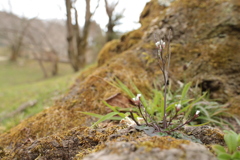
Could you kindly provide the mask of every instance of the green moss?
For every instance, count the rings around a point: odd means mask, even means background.
[[[98,59],[98,65],[100,66],[102,65],[113,57],[125,51],[126,51],[136,44],[140,41],[143,34],[144,33],[140,30],[135,30],[130,32],[129,32],[123,35],[120,39],[121,40],[113,40],[107,43],[102,49],[99,54]]]
[[[116,138],[110,139],[109,140],[110,135],[117,134],[119,130],[126,128],[124,127],[126,126],[112,125],[114,126],[109,126],[109,127],[105,129],[101,128],[94,130],[96,129],[87,128],[85,129],[83,134],[80,136],[78,136],[79,140],[83,143],[85,144],[83,149],[77,154],[75,158],[78,160],[80,160],[87,155],[97,152],[105,148],[106,147],[105,143],[108,141],[114,141],[115,139]],[[98,145],[92,145],[88,142],[94,142]]]
[[[107,82],[113,80],[115,76],[119,79],[131,89],[131,80],[144,94],[149,95],[154,81],[157,77],[159,81],[160,71],[152,56],[147,53],[154,53],[155,48],[154,43],[148,41],[155,41],[151,37],[152,31],[164,28],[163,23],[164,18],[169,25],[177,26],[174,30],[177,35],[173,41],[172,46],[171,77],[179,81],[199,80],[198,76],[200,71],[208,75],[209,73],[217,75],[225,74],[225,72],[216,70],[220,68],[228,69],[226,71],[237,72],[237,68],[231,71],[230,68],[235,68],[235,65],[228,65],[229,57],[235,62],[239,59],[239,55],[233,49],[239,50],[237,39],[228,39],[229,42],[234,40],[234,45],[228,46],[231,43],[225,43],[214,39],[208,40],[203,40],[199,44],[199,39],[208,37],[212,28],[212,24],[218,24],[210,20],[212,15],[223,17],[225,13],[217,14],[206,12],[206,7],[214,4],[214,1],[189,1],[185,0],[181,1],[175,1],[172,5],[171,9],[165,16],[166,8],[159,6],[157,0],[152,0],[145,8],[141,15],[140,21],[143,26],[139,29],[128,33],[122,36],[120,40],[115,40],[108,43],[101,51],[98,58],[98,66],[95,66],[81,73],[74,84],[66,95],[50,108],[24,121],[16,127],[5,133],[0,136],[0,146],[5,147],[11,146],[13,148],[25,142],[29,137],[34,140],[38,140],[44,137],[56,134],[65,136],[65,132],[72,129],[77,126],[90,126],[95,119],[82,114],[78,111],[84,111],[104,114],[108,112],[106,108],[101,101],[106,99],[122,91],[112,86]],[[87,128],[84,132],[78,131],[86,137],[78,136],[83,145],[82,152],[79,152],[80,157],[92,152],[98,151],[106,146],[102,142],[107,139],[107,136],[117,131],[112,128],[103,133],[97,131],[90,138],[89,132],[95,132]],[[159,137],[139,142],[139,146],[143,146],[164,148],[165,145],[169,148],[174,147],[180,147],[180,143],[187,143],[187,141],[181,141],[165,137]],[[141,133],[135,133],[130,135],[122,135],[128,140]],[[43,142],[43,145],[35,147],[37,152],[41,151],[42,147],[49,146]],[[185,25],[178,25],[179,22],[186,22],[186,28],[177,28]],[[184,70],[185,65],[190,63],[195,65],[190,65],[190,67]],[[177,36],[183,36],[184,40],[180,41]],[[55,138],[60,143],[61,139]],[[216,33],[220,33],[224,30],[220,30]],[[218,17],[213,18],[219,21]],[[154,19],[154,23],[149,23]],[[182,31],[180,35],[176,33]],[[50,148],[55,149],[50,144]],[[73,133],[68,132],[69,136]],[[222,0],[217,4],[221,4]],[[188,6],[188,10],[184,9]],[[149,25],[153,26],[149,29]],[[166,140],[169,144],[165,144]],[[236,55],[231,54],[236,53]]]
[[[113,40],[107,43],[101,50],[98,55],[98,65],[100,66],[106,62],[106,61],[110,59],[116,55],[120,52],[120,44],[119,46],[120,40],[116,39],[118,40]]]
[[[184,144],[188,144],[191,142],[187,140],[176,139],[172,137],[167,137],[169,136],[165,137],[155,136],[153,137],[148,137],[140,139],[138,144],[137,146],[141,147],[143,146],[147,148],[149,150],[153,148],[167,149],[176,148],[181,148],[181,145]]]
[[[143,28],[147,28],[152,22],[152,20],[159,16],[164,15],[163,12],[165,11],[165,7],[161,6],[158,4],[158,0],[151,0],[151,2],[147,3],[145,7],[140,16],[140,23],[141,23]]]

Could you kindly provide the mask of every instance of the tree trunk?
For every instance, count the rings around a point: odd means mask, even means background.
[[[30,23],[30,21],[25,22],[27,23],[23,28],[20,34],[21,35],[17,35],[18,37],[16,39],[16,43],[13,43],[11,47],[11,52],[10,61],[15,62],[16,62],[20,54],[21,48],[22,47],[25,34],[26,31]]]
[[[71,0],[67,0],[65,1],[66,3],[67,21],[66,26],[67,24],[67,29],[68,35],[67,34],[68,47],[68,54],[69,60],[75,72],[77,72],[79,70],[78,63],[78,57],[76,56],[77,54],[76,42],[74,32],[74,28],[72,24],[72,17],[71,12],[72,4]]]
[[[13,45],[11,48],[11,55],[9,60],[12,62],[16,62],[20,54],[20,47],[17,47]]]
[[[85,17],[85,21],[82,34],[79,33],[78,35],[79,35],[77,40],[78,50],[79,67],[79,68],[83,68],[85,66],[86,62],[86,55],[85,55],[87,50],[88,42],[87,43],[90,28],[91,22],[91,18],[93,14],[91,13],[90,8],[90,0],[86,0],[86,6]],[[76,28],[79,29],[78,20],[77,10],[75,13]]]
[[[43,66],[42,58],[38,56],[38,54],[34,51],[33,50],[33,54],[35,58],[35,60],[36,58],[42,71],[44,75],[44,78],[48,78],[48,76],[47,71],[44,65]]]
[[[52,76],[54,76],[58,74],[58,56],[55,50],[51,50],[50,52],[46,52],[48,56],[48,58],[51,63],[52,68],[50,69],[52,69],[51,72]]]
[[[109,21],[107,25],[108,30],[107,31],[107,42],[113,40],[114,38],[114,29],[113,31],[114,25],[111,18],[109,18]]]
[[[115,33],[113,29],[118,23],[119,20],[123,17],[121,12],[119,15],[119,13],[117,14],[115,13],[114,15],[113,13],[115,9],[118,4],[119,1],[118,1],[114,4],[115,3],[110,4],[109,5],[108,0],[105,0],[105,7],[108,18],[107,31],[106,36],[106,40],[107,42],[113,40],[115,36]],[[124,11],[123,9],[122,13]]]
[[[94,12],[91,12],[90,9],[90,0],[85,0],[86,4],[85,21],[83,29],[81,33],[80,34],[79,28],[78,17],[78,13],[76,8],[72,6],[72,3],[74,3],[70,0],[64,0],[66,1],[67,19],[67,28],[68,34],[67,38],[68,44],[68,54],[70,62],[71,63],[74,70],[75,71],[77,71],[85,66],[86,62],[86,54],[88,43],[88,37],[90,28],[91,20],[92,15],[94,14],[99,5],[99,0]],[[75,23],[77,23],[73,25],[72,22],[72,18],[71,9],[74,9],[75,13]]]

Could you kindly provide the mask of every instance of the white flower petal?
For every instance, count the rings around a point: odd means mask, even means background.
[[[196,112],[196,114],[197,116],[200,112],[198,109]]]
[[[174,106],[178,109],[182,108],[181,107],[181,104],[177,104]]]
[[[161,41],[159,41],[155,43],[156,47],[159,47],[161,43],[159,42]]]
[[[137,94],[136,98],[138,101],[141,96],[141,94]]]

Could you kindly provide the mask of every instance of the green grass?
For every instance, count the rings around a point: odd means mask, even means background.
[[[0,118],[0,133],[5,131],[11,128],[19,123],[23,120],[41,111],[45,108],[50,107],[54,104],[55,99],[59,98],[69,87],[73,82],[77,74],[74,74],[70,65],[68,64],[59,64],[59,72],[60,72],[58,76],[45,79],[43,78],[43,74],[37,62],[36,61],[26,60],[25,61],[21,60],[20,62],[16,63],[11,63],[7,61],[1,62],[0,63]],[[37,100],[37,104],[29,108],[13,117],[5,119],[1,119],[5,115],[13,111],[17,108],[22,104],[30,100]],[[49,70],[49,65],[45,64],[48,70]]]
[[[42,71],[39,65],[36,61],[30,60],[26,60],[20,59],[18,62],[14,63],[7,61],[0,61],[0,89],[5,88],[11,86],[22,84],[35,82],[38,81],[42,81],[44,78],[44,76]],[[60,76],[68,74],[73,73],[71,66],[68,64],[59,63],[59,75],[57,76]],[[45,66],[49,76],[50,78],[50,64],[48,63],[44,63],[44,67]]]

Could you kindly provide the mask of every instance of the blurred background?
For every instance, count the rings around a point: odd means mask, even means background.
[[[148,0],[77,0],[1,0],[0,5],[0,103],[0,132],[4,132],[24,119],[39,112],[43,109],[49,107],[53,104],[54,100],[59,98],[73,82],[75,77],[77,76],[77,72],[95,63],[99,52],[106,42],[119,38],[123,34],[141,26],[138,22],[140,14]]]

